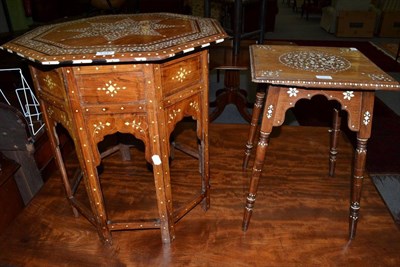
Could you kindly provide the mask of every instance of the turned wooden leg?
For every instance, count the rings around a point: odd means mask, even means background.
[[[349,238],[354,239],[356,234],[357,222],[359,217],[360,203],[361,194],[363,182],[363,176],[365,168],[367,150],[366,148],[368,139],[362,139],[358,137],[357,140],[357,145],[354,162],[354,167],[352,180],[351,197],[350,209],[349,230]]]
[[[249,159],[250,158],[252,147],[253,149],[254,140],[256,136],[257,128],[261,111],[262,109],[263,103],[265,96],[265,92],[257,92],[256,96],[256,100],[254,105],[252,117],[249,131],[248,140],[246,144],[245,149],[244,157],[242,167],[244,171],[247,168]]]
[[[242,225],[242,231],[246,231],[248,228],[254,205],[256,198],[256,196],[258,185],[265,159],[265,155],[267,148],[269,140],[270,132],[262,132],[261,130],[259,140],[257,146],[255,162],[253,167],[252,172],[250,183],[250,187],[248,195],[246,199],[246,205],[244,211],[244,215]]]
[[[340,131],[340,126],[341,122],[339,114],[339,111],[336,109],[334,109],[333,116],[332,128],[330,130],[330,143],[329,164],[329,175],[333,177],[335,175],[335,171],[337,152],[338,142]]]

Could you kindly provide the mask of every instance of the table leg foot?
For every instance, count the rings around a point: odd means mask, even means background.
[[[249,193],[246,199],[246,205],[244,211],[244,215],[242,225],[242,229],[243,231],[247,231],[250,221],[251,216],[252,214],[255,201],[255,195],[251,193]]]
[[[349,228],[349,239],[354,239],[356,234],[357,224],[358,220],[359,212],[360,207],[358,203],[352,203],[350,209]]]

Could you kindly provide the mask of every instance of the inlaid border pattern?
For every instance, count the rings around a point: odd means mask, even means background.
[[[115,15],[103,16],[66,22],[61,25],[57,24],[43,26],[22,36],[14,41],[15,43],[29,48],[50,56],[55,55],[92,54],[101,51],[111,51],[115,53],[142,52],[152,52],[165,49],[199,39],[220,33],[213,26],[213,21],[201,18],[193,20],[195,17],[177,14],[166,14],[155,15],[150,22],[155,22],[151,25],[156,25],[171,18],[177,18],[183,21],[189,21],[191,25],[192,31],[186,32],[169,37],[163,36],[162,40],[155,41],[142,44],[126,44],[122,45],[106,43],[104,45],[100,45],[87,47],[83,41],[81,45],[68,46],[61,43],[55,42],[42,38],[45,34],[59,27],[69,27],[75,24],[85,22],[94,24],[103,17],[121,17],[121,22],[126,22],[126,15]],[[135,18],[140,22],[140,20],[148,20],[148,15],[144,14],[134,14]],[[126,34],[132,34],[132,31],[128,31],[122,36],[127,36]],[[118,23],[118,20],[112,23]],[[78,35],[83,33],[77,32]]]

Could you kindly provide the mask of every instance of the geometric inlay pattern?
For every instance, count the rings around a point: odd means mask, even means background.
[[[136,21],[129,18],[128,18],[112,23],[109,22],[97,23],[89,23],[88,27],[66,30],[71,32],[75,32],[80,33],[72,37],[72,39],[76,39],[88,37],[93,37],[104,38],[110,41],[114,41],[119,39],[131,35],[154,36],[158,36],[162,35],[156,30],[162,29],[179,27],[179,25],[171,25],[159,24],[160,20],[146,21],[148,20],[140,21]]]
[[[188,71],[185,69],[181,67],[179,71],[178,71],[176,76],[171,78],[173,79],[171,80],[175,80],[175,79],[181,82],[182,82],[188,77],[186,76],[192,72],[190,70]]]
[[[105,84],[105,87],[101,87],[97,88],[97,90],[104,91],[106,91],[106,94],[108,94],[112,97],[114,97],[115,94],[117,94],[119,90],[124,90],[126,89],[125,85],[124,87],[120,87],[115,83],[114,83],[110,80],[109,82]]]

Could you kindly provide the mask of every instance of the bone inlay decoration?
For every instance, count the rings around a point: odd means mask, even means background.
[[[98,124],[93,124],[93,125],[95,129],[94,133],[95,132],[97,134],[107,126],[108,127],[112,124],[108,122],[104,123],[102,122],[98,122]]]
[[[52,79],[48,74],[44,79],[43,79],[46,84],[47,85],[49,89],[53,89],[56,85]]]
[[[169,114],[169,118],[168,123],[171,123],[180,112],[181,114],[181,109],[177,109],[179,110],[172,110],[172,113]]]
[[[366,126],[368,125],[371,119],[371,113],[368,111],[367,110],[364,114],[363,124]]]
[[[352,91],[345,91],[344,93],[343,91],[343,96],[345,97],[342,97],[346,100],[347,98],[347,100],[351,100],[354,96],[354,92]]]
[[[266,78],[274,78],[274,77],[276,78],[280,76],[281,70],[275,71],[270,70],[266,70],[261,72],[261,76],[265,77]]]
[[[139,122],[136,122],[136,120],[134,120],[131,122],[128,121],[124,123],[126,126],[130,126],[135,129],[141,131],[139,132],[144,132],[143,127],[142,129],[140,120]]]
[[[67,116],[66,116],[63,112],[60,116],[62,120],[65,124],[66,127],[69,127],[70,126],[70,122]]]
[[[271,118],[273,113],[274,108],[273,105],[269,105],[271,106],[268,106],[267,113],[267,118]]]
[[[117,94],[119,90],[125,90],[126,88],[125,86],[121,87],[116,84],[118,83],[113,83],[110,79],[105,85],[105,87],[101,87],[97,88],[97,90],[102,91],[106,91],[106,94],[108,94],[112,97]]]
[[[375,81],[387,81],[389,82],[394,80],[390,78],[392,77],[390,77],[386,76],[382,74],[375,74],[371,73],[373,74],[366,74],[368,77]]]
[[[105,58],[109,60],[118,60],[126,55],[136,61],[141,61],[160,56],[164,58],[172,56],[181,51],[201,46],[207,43],[217,42],[225,38],[225,33],[220,33],[213,20],[199,17],[189,17],[184,15],[169,13],[140,13],[142,14],[97,16],[55,24],[42,26],[21,36],[11,45],[17,53],[25,52],[25,48],[20,50],[19,46],[28,47],[35,51],[24,55],[28,58],[39,61],[45,64],[58,64],[75,60],[74,64],[92,63],[93,59]],[[95,43],[87,44],[89,39],[96,39]],[[209,39],[198,42],[198,40],[206,37]],[[164,34],[169,31],[174,32],[173,34]],[[176,44],[185,44],[178,48]],[[124,56],[119,53],[126,53]]]
[[[324,52],[318,51],[292,51],[294,52],[283,53],[279,58],[280,62],[288,67],[301,70],[313,72],[337,72],[344,71],[350,68],[351,64],[346,58],[332,54]]]
[[[192,102],[190,102],[190,106],[196,110],[197,111],[199,111],[199,103],[196,101]]]
[[[110,42],[117,40],[124,37],[132,35],[161,36],[161,35],[157,30],[169,28],[181,27],[176,25],[160,24],[161,20],[150,20],[136,21],[128,18],[112,23],[103,22],[105,23],[95,22],[89,23],[89,27],[82,28],[69,30],[70,31],[79,33],[71,38],[78,39],[86,37],[95,37],[104,38]]]
[[[258,145],[262,147],[266,147],[268,145],[267,142],[263,141],[259,141],[258,144]]]
[[[288,88],[287,95],[288,93],[289,97],[297,97],[297,94],[300,92],[295,88]]]
[[[171,80],[175,80],[175,79],[181,82],[182,82],[188,77],[186,76],[192,72],[190,70],[188,71],[185,69],[181,67],[179,71],[178,71],[176,76],[171,78],[173,79]]]
[[[47,112],[50,117],[54,114],[54,110],[50,107],[48,107],[47,110]]]

